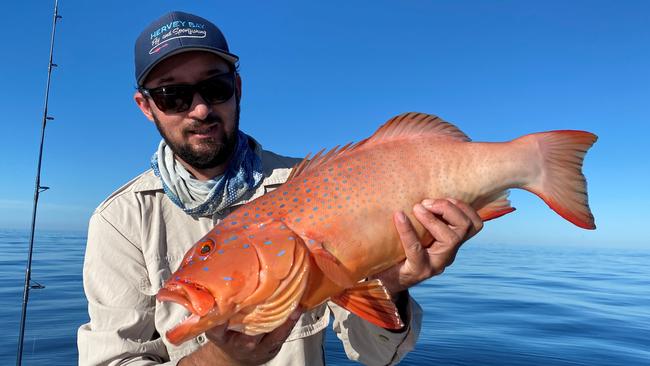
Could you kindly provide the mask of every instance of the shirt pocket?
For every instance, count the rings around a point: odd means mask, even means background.
[[[276,189],[282,185],[282,183],[278,183],[276,184],[269,184],[264,186],[264,192],[265,194],[275,190]]]
[[[329,323],[330,317],[329,319],[330,312],[326,302],[320,306],[304,313],[302,315],[291,332],[286,341],[290,341],[308,337],[321,331],[326,328]]]

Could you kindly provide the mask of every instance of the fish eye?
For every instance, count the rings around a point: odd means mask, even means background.
[[[200,254],[202,254],[204,255],[208,253],[212,250],[212,243],[211,241],[207,241],[203,243],[200,248]]]

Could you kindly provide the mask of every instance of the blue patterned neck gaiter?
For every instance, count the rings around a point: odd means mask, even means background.
[[[207,181],[200,181],[193,176],[174,158],[174,154],[163,139],[160,143],[158,149],[151,159],[151,165],[156,176],[160,178],[165,192],[170,199],[186,213],[196,218],[203,216],[211,216],[236,202],[247,192],[257,187],[262,182],[263,174],[259,145],[254,151],[250,146],[248,136],[239,130],[237,145],[230,162],[224,174]]]

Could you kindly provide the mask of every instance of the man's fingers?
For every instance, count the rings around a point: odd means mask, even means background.
[[[218,325],[210,329],[205,332],[207,337],[211,340],[217,343],[224,343],[226,340],[226,329],[228,324],[226,321],[226,323]]]
[[[458,239],[458,234],[444,221],[434,215],[434,213],[439,215],[442,219],[446,220],[443,214],[444,210],[440,210],[437,206],[433,205],[426,207],[421,204],[416,204],[414,207],[414,214],[418,220],[433,237],[435,242],[446,244],[455,243]],[[423,203],[428,204],[427,199]]]
[[[394,213],[394,221],[408,261],[412,262],[416,266],[422,263],[425,259],[423,255],[423,248],[409,218],[401,211]]]
[[[294,310],[287,320],[287,321],[271,332],[265,335],[262,342],[268,347],[269,353],[273,353],[278,352],[289,335],[303,312],[304,309],[298,308]]]
[[[447,228],[451,229],[455,234],[456,238],[445,237],[445,242],[450,243],[450,241],[459,244],[463,242],[471,228],[473,228],[473,222],[460,208],[450,201],[446,199],[440,199],[435,201],[427,200],[423,200],[423,205],[428,209],[434,213],[440,215],[442,219],[448,223]],[[440,241],[441,241],[441,238],[435,237]]]
[[[470,220],[472,224],[467,235],[466,240],[472,237],[483,228],[483,221],[478,214],[477,211],[468,204],[462,201],[454,200],[456,199],[449,198],[448,200],[461,210]]]

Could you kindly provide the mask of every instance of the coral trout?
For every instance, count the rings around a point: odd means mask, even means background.
[[[503,143],[473,142],[455,126],[431,115],[408,112],[391,119],[367,139],[306,158],[294,168],[287,182],[273,191],[238,208],[220,222],[188,251],[179,268],[158,292],[157,300],[180,303],[192,314],[165,334],[172,343],[179,344],[217,325],[228,322],[228,328],[252,335],[269,332],[281,325],[295,308],[310,309],[330,300],[371,322],[387,329],[400,329],[403,324],[388,292],[378,279],[366,279],[404,260],[405,255],[392,218],[395,211],[404,211],[413,223],[420,238],[430,238],[411,212],[413,205],[426,198],[453,198],[464,201],[476,209],[483,220],[490,220],[514,211],[507,197],[509,188],[521,188],[536,194],[561,216],[581,228],[595,229],[594,219],[588,206],[585,178],[581,172],[584,155],[598,137],[589,132],[569,130],[534,133]]]

